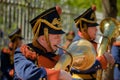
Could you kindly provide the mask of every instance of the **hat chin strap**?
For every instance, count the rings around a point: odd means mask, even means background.
[[[48,28],[44,28],[44,34],[46,41],[47,43],[48,41],[48,45],[52,51],[53,52],[54,51],[49,40],[48,32]]]
[[[84,38],[90,41],[91,39],[87,31],[88,28],[86,24],[82,25],[84,26],[83,29],[81,24],[80,27],[82,34]]]

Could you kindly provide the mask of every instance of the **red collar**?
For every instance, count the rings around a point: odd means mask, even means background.
[[[78,33],[78,35],[83,38],[82,34],[79,30]]]

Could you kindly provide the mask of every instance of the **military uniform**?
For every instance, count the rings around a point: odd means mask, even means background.
[[[1,79],[4,80],[12,80],[12,77],[9,75],[9,71],[13,69],[14,67],[13,63],[12,65],[11,62],[10,55],[12,51],[8,48],[3,48],[1,51],[1,67],[2,75]]]
[[[13,63],[14,59],[14,56],[13,58],[14,54],[14,45],[13,45],[15,41],[16,38],[23,39],[21,36],[21,30],[20,29],[16,29],[16,30],[9,34],[9,36],[8,36],[11,42],[9,43],[8,48],[3,48],[1,51],[1,70],[3,74],[2,76],[2,80],[13,80],[14,72],[13,74],[14,70],[14,61]]]
[[[97,43],[96,43],[90,39],[90,37],[87,32],[86,29],[87,31],[88,27],[94,27],[98,26],[98,24],[96,20],[95,10],[96,8],[97,7],[93,6],[88,9],[83,13],[81,15],[74,19],[76,25],[79,30],[77,35],[75,37],[73,41],[73,42],[83,39],[82,37],[84,36],[84,38],[93,44],[96,49],[96,47]],[[96,71],[99,69],[108,67],[107,66],[107,62],[104,56],[100,56],[102,57],[97,58],[95,62],[91,68],[86,70],[81,71],[73,68],[71,69],[71,73],[73,77],[74,80],[96,80]]]
[[[120,46],[119,42],[117,42],[118,44],[113,45],[111,51],[112,54],[115,60],[114,73],[114,80],[120,80]]]
[[[56,6],[45,11],[36,17],[32,20],[30,21],[30,25],[31,24],[34,36],[32,43],[27,44],[22,46],[15,51],[14,60],[15,71],[15,75],[14,79],[17,80],[21,79],[24,80],[54,80],[58,80],[59,70],[58,70],[53,71],[49,69],[55,68],[54,67],[54,66],[58,60],[59,59],[59,55],[55,55],[54,52],[47,52],[47,51],[37,40],[38,37],[42,35],[44,35],[45,36],[47,41],[50,47],[50,43],[48,38],[48,34],[63,34],[64,32],[61,27],[60,20],[60,15],[59,17],[60,10],[59,12],[56,8]]]

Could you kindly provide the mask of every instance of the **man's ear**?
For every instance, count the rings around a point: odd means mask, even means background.
[[[45,41],[45,37],[43,35],[38,38],[38,39],[40,42],[44,42]]]
[[[83,33],[87,33],[87,29],[86,28],[82,28],[81,31]]]

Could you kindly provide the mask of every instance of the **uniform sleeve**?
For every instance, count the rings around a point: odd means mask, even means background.
[[[1,70],[3,73],[4,74],[7,76],[9,76],[9,72],[11,69],[10,58],[9,54],[7,54],[2,51],[1,52]]]
[[[26,59],[22,54],[19,49],[17,49],[14,56],[14,62],[15,72],[17,76],[18,77],[23,80],[41,80],[45,79],[52,80],[58,80],[59,75],[60,71],[61,70],[53,70],[41,67],[39,68],[32,62],[31,61]]]
[[[107,61],[104,55],[97,57],[97,60],[100,62],[101,66],[102,69],[106,69],[107,67]]]
[[[111,52],[115,60],[115,63],[119,63],[120,65],[120,47],[118,46],[112,46],[112,48]]]
[[[14,56],[14,62],[15,72],[18,77],[23,80],[38,80],[42,78],[45,78],[47,75],[46,70],[42,67],[39,68],[29,60],[26,59],[21,53],[19,49],[20,48],[18,48],[15,53]]]

